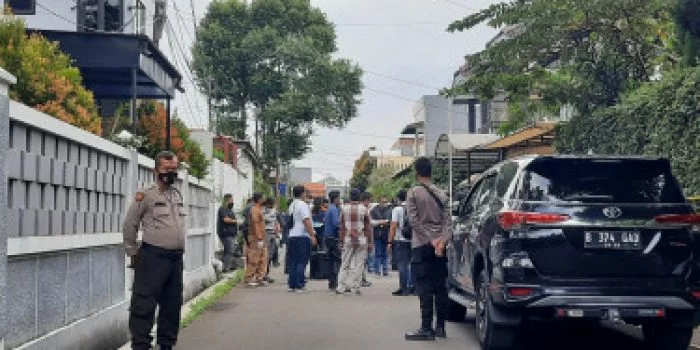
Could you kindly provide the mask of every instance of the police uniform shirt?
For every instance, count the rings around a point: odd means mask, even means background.
[[[184,250],[186,233],[185,220],[186,214],[180,193],[174,186],[162,191],[155,185],[137,193],[126,214],[123,226],[124,245],[127,255],[132,256],[137,254],[139,247],[137,240],[139,227],[141,225],[143,232],[142,241],[151,245],[171,250]]]

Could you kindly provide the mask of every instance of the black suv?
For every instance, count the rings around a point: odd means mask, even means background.
[[[617,157],[532,156],[502,162],[485,172],[458,207],[453,241],[448,245],[450,297],[452,304],[449,317],[454,320],[464,319],[467,306],[475,303],[477,334],[483,349],[510,348],[515,341],[518,327],[530,321],[607,320],[642,326],[645,342],[655,349],[684,350],[688,348],[693,328],[699,323],[700,289],[699,256],[700,217],[686,200],[665,159]]]

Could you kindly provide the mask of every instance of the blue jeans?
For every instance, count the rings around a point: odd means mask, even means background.
[[[304,288],[306,284],[305,277],[305,271],[311,255],[311,240],[307,237],[289,237],[287,243],[287,247],[289,254],[289,264],[288,287],[291,289],[300,289]]]
[[[409,242],[395,241],[393,247],[393,257],[394,261],[396,261],[399,273],[399,278],[400,288],[403,292],[407,292],[413,288],[413,283],[412,279],[410,266],[411,250],[411,243]]]
[[[373,271],[378,274],[388,274],[387,244],[387,240],[383,239],[376,239],[374,243],[374,260]]]

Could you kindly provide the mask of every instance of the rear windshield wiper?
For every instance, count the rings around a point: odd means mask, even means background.
[[[610,202],[614,200],[614,197],[610,195],[587,195],[583,194],[581,195],[572,195],[564,197],[563,200],[568,201],[601,201]]]

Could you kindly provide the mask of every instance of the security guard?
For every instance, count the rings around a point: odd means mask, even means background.
[[[152,338],[151,334],[156,307],[159,307],[157,342],[161,349],[172,349],[176,342],[179,328],[183,286],[183,257],[186,233],[182,197],[178,189],[173,186],[177,178],[178,160],[174,153],[167,151],[157,154],[155,161],[155,169],[156,185],[137,193],[126,214],[123,227],[123,238],[125,250],[131,261],[130,268],[136,269],[132,291],[129,321],[133,349],[151,349]],[[141,243],[137,242],[139,226],[144,229]]]

